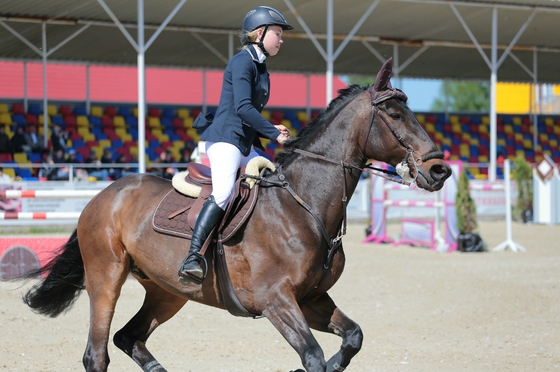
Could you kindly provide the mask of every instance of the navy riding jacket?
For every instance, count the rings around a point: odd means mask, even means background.
[[[259,149],[265,150],[259,140],[259,136],[274,140],[280,135],[280,131],[276,128],[260,114],[268,101],[270,89],[270,80],[265,63],[259,63],[255,47],[251,45],[246,49],[241,51],[230,60],[224,72],[223,83],[220,100],[213,122],[202,134],[201,140],[213,142],[227,142],[237,147],[244,156],[249,155],[252,145]]]

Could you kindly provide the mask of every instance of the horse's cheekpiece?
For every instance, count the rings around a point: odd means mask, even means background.
[[[189,198],[175,190],[169,181],[151,174],[133,174],[114,181],[87,204],[71,237],[43,267],[28,274],[27,278],[37,278],[38,282],[25,294],[24,301],[37,313],[55,317],[68,310],[84,289],[88,292],[90,304],[89,333],[81,362],[87,372],[107,372],[110,363],[108,347],[112,321],[123,286],[130,272],[141,283],[146,293],[139,310],[112,338],[113,343],[145,371],[163,370],[149,349],[149,339],[158,326],[174,316],[189,301],[226,310],[237,316],[264,316],[297,353],[300,370],[339,372],[350,368],[352,359],[364,345],[363,329],[339,307],[329,292],[344,272],[345,258],[341,240],[345,231],[347,205],[369,159],[397,167],[402,176],[414,178],[418,187],[428,191],[440,190],[451,173],[437,147],[404,103],[406,95],[390,87],[391,60],[384,64],[373,88],[351,85],[340,92],[322,113],[305,126],[276,156],[277,171],[269,175],[251,176],[257,182],[252,190],[246,181],[235,183],[239,194],[228,206],[229,214],[217,230],[217,238],[206,256],[209,267],[208,278],[198,285],[181,285],[177,279],[177,269],[185,256],[190,229],[210,185],[208,170],[191,163],[188,177],[199,183],[199,199]],[[315,330],[340,337],[340,348],[327,357],[315,336]],[[369,289],[355,288],[358,297]],[[220,242],[233,233],[226,246]],[[191,369],[201,368],[193,364]]]

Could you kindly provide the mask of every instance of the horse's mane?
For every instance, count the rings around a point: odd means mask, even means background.
[[[290,155],[294,154],[293,149],[305,147],[309,142],[310,140],[314,138],[316,133],[320,131],[326,123],[330,122],[332,117],[338,113],[340,109],[344,107],[352,98],[365,91],[369,87],[356,84],[354,84],[338,91],[339,95],[331,101],[326,110],[320,114],[311,122],[306,126],[300,130],[296,136],[284,144],[287,149],[278,153],[274,161],[280,165],[285,163],[290,157]]]

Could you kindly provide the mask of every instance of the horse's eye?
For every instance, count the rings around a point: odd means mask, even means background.
[[[391,115],[390,113],[390,117],[395,120],[400,120],[402,118],[400,114],[396,113],[392,113]]]

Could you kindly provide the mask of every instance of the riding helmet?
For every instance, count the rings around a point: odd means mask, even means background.
[[[281,26],[283,30],[292,30],[293,26],[287,23],[284,17],[280,12],[273,8],[266,6],[258,6],[247,13],[243,21],[242,30],[245,34],[250,32],[262,26],[276,25]]]

